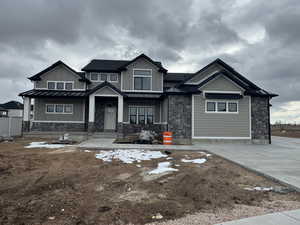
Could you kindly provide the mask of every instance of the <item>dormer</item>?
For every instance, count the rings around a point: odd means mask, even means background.
[[[86,85],[90,81],[84,77],[84,73],[78,72],[73,69],[61,61],[58,61],[44,70],[33,76],[28,78],[34,83],[34,89],[43,90],[69,91],[86,91]]]

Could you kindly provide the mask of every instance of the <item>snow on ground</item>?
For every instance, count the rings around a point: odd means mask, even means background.
[[[61,148],[65,147],[67,145],[59,144],[48,144],[45,142],[32,142],[27,146],[24,147],[27,148],[48,148],[52,149]]]
[[[178,169],[172,168],[170,167],[171,163],[169,162],[160,162],[162,163],[158,163],[158,167],[155,169],[149,172],[149,174],[158,174],[166,172],[169,172],[178,171]]]
[[[110,162],[114,159],[116,159],[121,161],[125,163],[131,163],[136,162],[134,161],[140,162],[144,160],[148,160],[160,158],[164,157],[168,157],[168,156],[163,154],[159,151],[142,150],[138,149],[129,149],[125,150],[121,149],[117,149],[117,150],[104,151],[100,151],[100,153],[95,155],[97,159],[101,159],[104,161]]]
[[[274,189],[271,187],[255,187],[253,188],[244,188],[245,190],[252,191],[271,191]]]
[[[202,164],[206,162],[207,160],[203,158],[198,158],[200,159],[190,159],[192,160],[185,159],[181,159],[182,162],[191,163]]]

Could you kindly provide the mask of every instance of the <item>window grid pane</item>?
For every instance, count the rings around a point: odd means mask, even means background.
[[[64,88],[64,83],[62,82],[57,82],[56,85],[56,89],[61,90],[65,89]]]
[[[51,90],[55,89],[55,82],[48,82],[48,89],[52,89]]]
[[[63,113],[63,105],[56,105],[55,110],[55,112],[59,113]]]
[[[107,81],[107,74],[101,74],[101,81]]]
[[[91,73],[91,80],[93,81],[97,81],[98,79],[98,74],[96,73]]]
[[[64,113],[73,113],[73,105],[64,105]]]
[[[238,103],[230,102],[228,104],[228,111],[231,112],[237,112],[237,104]]]
[[[54,112],[54,105],[47,105],[46,111],[50,113],[53,112]]]
[[[226,112],[227,111],[226,108],[226,102],[218,102],[217,105],[218,112]]]
[[[216,111],[216,107],[215,102],[207,102],[207,111],[211,112],[215,112]]]
[[[65,89],[68,90],[72,90],[73,88],[73,83],[69,82],[67,83],[65,83]]]
[[[117,74],[110,74],[110,81],[114,81],[113,82],[118,80],[118,78]]]

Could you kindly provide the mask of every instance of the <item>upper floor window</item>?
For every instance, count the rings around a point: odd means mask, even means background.
[[[238,113],[238,102],[232,101],[206,101],[206,112],[209,113]]]
[[[118,82],[118,74],[116,73],[90,73],[90,80],[94,82],[102,82],[106,81],[111,82]]]
[[[67,81],[48,81],[47,84],[48,89],[51,90],[72,90],[73,88],[73,82]]]
[[[134,90],[151,90],[152,76],[152,70],[148,69],[134,69],[133,72],[134,86]]]

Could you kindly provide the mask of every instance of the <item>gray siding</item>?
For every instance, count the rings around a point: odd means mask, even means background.
[[[194,136],[197,137],[245,137],[245,138],[250,136],[250,127],[249,120],[250,116],[249,111],[249,96],[246,96],[242,99],[238,100],[239,114],[215,113],[205,113],[205,98],[201,95],[196,95],[192,98],[194,98]]]
[[[104,82],[95,82],[90,80],[90,72],[89,74],[88,72],[87,77],[91,82],[92,83],[88,85],[88,88],[91,89],[97,86],[102,83]],[[121,76],[122,75],[118,74],[118,82],[110,82],[110,83],[119,89],[121,89]],[[108,72],[107,74],[109,74]]]
[[[121,77],[122,75],[122,88],[124,91],[129,90],[129,91],[133,90],[133,69],[152,69],[152,91],[163,91],[162,83],[163,79],[163,74],[160,72],[158,72],[158,67],[156,66],[144,59],[141,58],[137,60],[129,65],[128,64],[127,70],[122,72]]]
[[[201,88],[199,89],[201,90],[218,91],[242,91],[242,89],[231,81],[226,78],[223,76],[218,76],[218,77],[212,80],[205,85]]]
[[[47,81],[74,81],[74,85],[73,88],[76,89],[84,89],[85,85],[85,83],[79,81],[80,77],[65,67],[61,65],[59,66],[58,66],[52,70],[42,75],[40,81],[35,81],[35,88],[47,88]]]
[[[159,123],[160,121],[160,113],[161,101],[156,100],[138,99],[124,99],[123,108],[124,109],[123,114],[123,121],[125,122],[129,122],[129,106],[132,105],[149,106],[153,106],[154,110],[154,121],[155,123]]]
[[[85,100],[83,99],[78,99],[58,98],[59,99],[51,98],[36,98],[34,101],[34,120],[37,121],[77,121],[79,122],[84,121],[84,112]],[[46,111],[46,104],[73,104],[73,114],[47,114]]]
[[[185,83],[196,83],[203,79],[204,78],[210,75],[212,75],[218,71],[219,71],[224,68],[218,65],[211,65],[211,66],[206,69],[206,70],[201,72],[196,75],[191,79]]]

